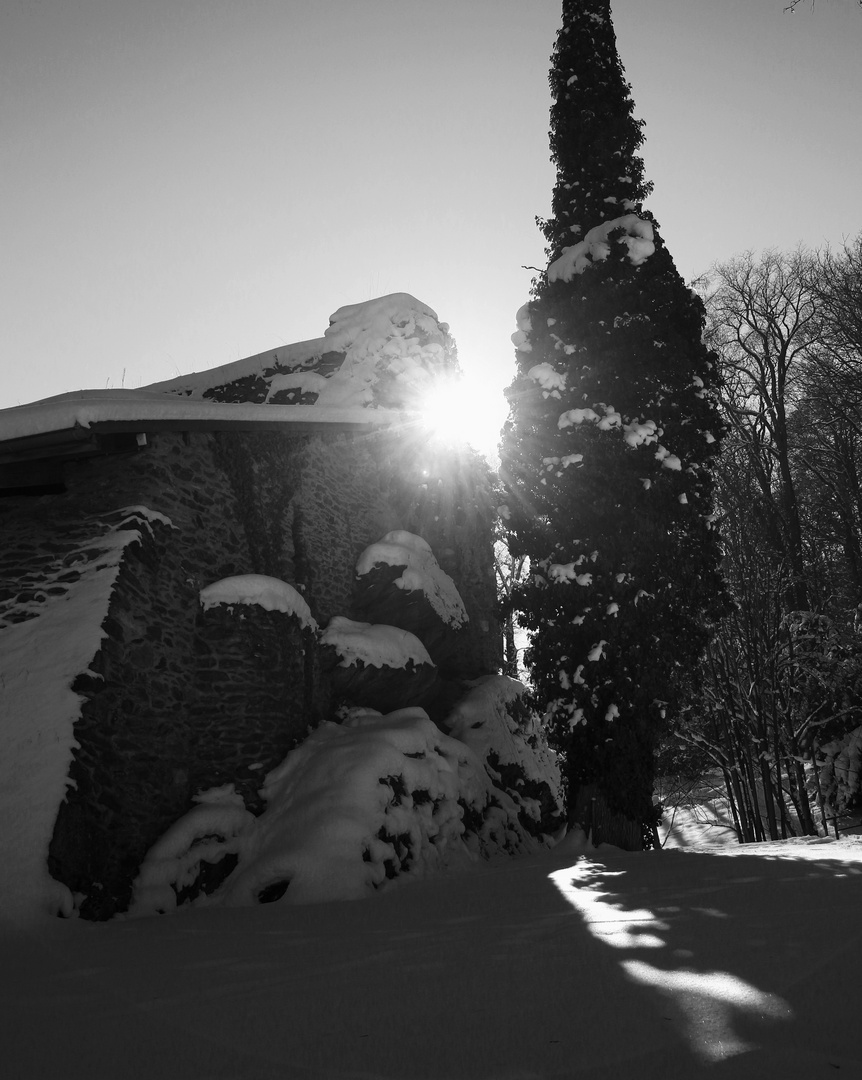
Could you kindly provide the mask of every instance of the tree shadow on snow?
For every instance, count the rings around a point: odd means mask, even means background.
[[[565,850],[558,852],[551,880],[630,983],[648,990],[663,1025],[672,1027],[686,1042],[698,1065],[692,1070],[669,1069],[668,1076],[704,1076],[785,1080],[833,1075],[862,1075],[862,1052],[858,1049],[858,947],[862,938],[859,915],[862,905],[862,862],[813,856],[816,846],[776,845],[773,850],[736,848],[720,853],[686,850],[628,854],[612,848],[584,849],[564,863]]]

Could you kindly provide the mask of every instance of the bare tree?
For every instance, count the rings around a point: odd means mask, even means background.
[[[785,6],[784,11],[786,13],[793,13],[805,0],[792,0],[789,4]],[[816,5],[816,0],[810,0],[812,10]],[[856,3],[860,6],[862,6],[862,0],[856,0]]]
[[[494,556],[498,606],[503,630],[503,674],[519,680],[525,674],[521,660],[523,649],[518,646],[518,634],[519,630],[514,611],[514,593],[517,586],[522,583],[528,569],[528,559],[525,555],[518,556],[512,555],[501,529],[494,546]]]
[[[722,403],[733,434],[732,442],[747,455],[762,499],[763,509],[771,517],[770,537],[787,560],[792,572],[790,588],[792,606],[801,610],[808,606],[802,530],[795,480],[791,466],[789,418],[805,391],[816,308],[810,285],[810,255],[801,249],[790,255],[770,251],[757,258],[750,251],[729,262],[715,266],[707,279],[708,342],[719,354],[723,383]]]
[[[717,491],[726,578],[736,608],[718,624],[701,671],[696,708],[678,736],[708,758],[723,777],[741,841],[814,831],[813,802],[828,803],[818,785],[822,746],[835,745],[862,717],[862,353],[862,238],[837,252],[747,255],[715,268],[701,289],[706,293],[710,342],[717,350],[723,379],[722,404],[730,430],[719,466]]]

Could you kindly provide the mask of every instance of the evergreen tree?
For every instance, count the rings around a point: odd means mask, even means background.
[[[513,554],[529,556],[531,575],[517,590],[515,608],[532,638],[527,660],[539,700],[545,703],[552,741],[564,755],[570,821],[591,829],[593,837],[636,849],[651,836],[656,817],[652,802],[655,749],[680,702],[686,678],[707,638],[707,624],[723,607],[717,545],[712,529],[712,463],[723,430],[710,391],[716,377],[714,358],[702,343],[704,316],[701,302],[686,287],[642,202],[649,192],[638,151],[643,139],[617,50],[608,0],[563,0],[563,24],[552,56],[551,152],[557,169],[552,218],[540,223],[548,243],[549,268],[533,284],[532,299],[518,312],[518,371],[508,393],[511,411],[503,435],[502,462]]]

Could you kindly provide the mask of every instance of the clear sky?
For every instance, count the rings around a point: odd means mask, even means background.
[[[533,217],[548,213],[553,177],[547,150],[549,58],[561,12],[554,0],[0,0],[0,408],[84,387],[135,387],[322,334],[335,308],[399,290],[414,294],[452,325],[464,368],[496,394],[513,374],[514,313],[528,295],[532,266],[543,262],[543,242]],[[649,204],[686,279],[742,249],[838,243],[862,230],[862,11],[853,0],[821,0],[784,15],[784,0],[613,0],[619,47],[647,133],[644,157],[656,190]]]

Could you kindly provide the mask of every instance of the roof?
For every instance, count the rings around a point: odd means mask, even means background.
[[[321,338],[281,347],[224,365],[139,389],[81,390],[0,411],[0,470],[0,486],[20,487],[8,471],[13,464],[66,460],[143,445],[149,432],[168,430],[285,430],[300,433],[321,429],[351,431],[392,427],[408,422],[423,390],[440,375],[456,370],[453,342],[433,311],[409,294],[399,293],[338,309],[330,319],[330,326]]]

